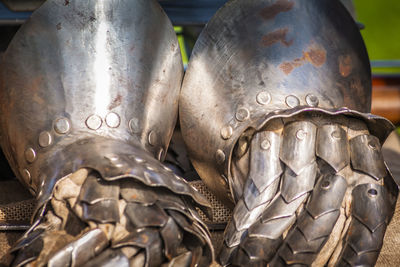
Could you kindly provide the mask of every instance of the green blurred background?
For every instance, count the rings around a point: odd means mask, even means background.
[[[393,65],[389,68],[381,67],[373,67],[373,73],[400,73],[400,0],[354,0],[357,18],[358,21],[365,25],[365,29],[361,31],[366,42],[370,58],[373,66],[380,65]]]

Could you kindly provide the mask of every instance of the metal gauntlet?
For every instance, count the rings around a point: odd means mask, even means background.
[[[368,56],[356,24],[339,1],[321,0],[232,0],[220,10],[204,29],[194,49],[184,81],[180,101],[180,114],[182,133],[194,166],[207,185],[223,200],[235,203],[233,216],[225,231],[224,243],[219,259],[222,265],[257,266],[311,265],[370,266],[376,262],[387,226],[394,212],[398,189],[385,165],[381,152],[381,145],[394,126],[385,119],[369,114],[371,102],[371,77]]]
[[[104,1],[88,0],[72,1],[50,0],[35,12],[26,24],[22,26],[4,55],[0,95],[2,147],[14,171],[20,180],[37,198],[37,209],[33,226],[15,246],[13,266],[101,266],[114,266],[207,265],[211,263],[213,254],[208,232],[198,217],[195,207],[207,209],[208,202],[186,182],[160,163],[164,157],[176,122],[178,99],[183,70],[179,47],[172,25],[156,1],[150,0],[133,0]]]

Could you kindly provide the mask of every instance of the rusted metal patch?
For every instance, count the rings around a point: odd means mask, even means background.
[[[267,34],[263,36],[262,41],[262,45],[267,47],[279,42],[280,42],[287,47],[292,45],[293,44],[293,40],[287,41],[286,37],[289,30],[287,29],[289,28],[282,28]]]
[[[284,62],[278,67],[287,75],[289,75],[294,69],[302,66],[307,63],[309,63],[316,67],[320,67],[323,66],[326,61],[326,51],[322,46],[312,42],[310,46],[308,47],[307,51],[303,52],[303,56],[301,58],[297,58],[290,62]]]
[[[277,0],[275,3],[262,9],[260,13],[260,15],[263,19],[268,20],[274,19],[279,13],[286,12],[290,11],[293,7],[295,3],[289,0]]]

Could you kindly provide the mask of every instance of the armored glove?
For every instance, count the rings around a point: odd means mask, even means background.
[[[206,266],[212,262],[213,251],[207,230],[198,217],[195,207],[207,209],[208,202],[185,181],[160,163],[165,155],[177,117],[177,105],[183,70],[178,43],[172,25],[156,1],[142,0],[97,1],[93,0],[70,1],[50,0],[35,12],[14,38],[4,56],[2,72],[2,86],[0,91],[2,147],[14,171],[22,183],[28,187],[37,198],[38,203],[33,226],[16,245],[12,251],[15,256],[12,266],[158,266]]]
[[[225,5],[206,26],[195,46],[184,81],[180,101],[180,113],[182,133],[194,166],[207,185],[221,198],[235,203],[232,219],[225,230],[224,244],[219,259],[222,265],[246,266],[250,263],[255,266],[308,265],[370,266],[376,262],[387,225],[392,217],[398,193],[397,188],[383,161],[380,147],[393,126],[385,119],[370,115],[371,83],[369,60],[357,26],[339,1],[319,0],[245,0],[234,0]]]

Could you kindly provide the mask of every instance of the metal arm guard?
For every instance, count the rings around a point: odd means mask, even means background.
[[[296,264],[310,265],[314,262],[326,264],[372,265],[376,260],[386,227],[393,213],[398,191],[383,162],[380,147],[394,126],[386,119],[369,114],[371,103],[371,79],[369,59],[357,25],[339,1],[321,0],[233,0],[224,6],[207,25],[196,43],[184,81],[180,101],[181,130],[193,165],[210,189],[223,200],[236,204],[232,219],[225,232],[225,246],[220,257],[221,264],[272,266]],[[364,216],[369,209],[373,210],[368,216]]]
[[[40,225],[50,220],[49,211],[63,219],[60,230],[71,221],[57,210],[58,201],[73,210],[80,220],[92,226],[92,222],[117,225],[128,218],[133,229],[127,230],[132,236],[112,241],[112,248],[132,247],[146,251],[145,266],[157,266],[166,261],[189,262],[212,262],[212,253],[207,231],[195,215],[194,204],[203,207],[208,205],[206,200],[186,182],[161,165],[159,161],[164,158],[177,118],[178,100],[183,71],[179,47],[172,25],[156,1],[150,0],[134,0],[102,1],[90,0],[74,1],[48,0],[21,28],[12,41],[3,58],[0,95],[1,109],[1,142],[3,150],[19,180],[37,197],[38,205],[34,226],[17,245],[15,250],[20,251],[13,265],[21,266],[41,257],[50,244],[46,242],[46,231],[50,229]],[[94,236],[100,236],[99,246],[85,256],[79,255],[70,251],[90,250],[96,242],[89,244],[77,241],[70,245],[73,249],[61,249],[63,255],[55,257],[65,264],[80,265],[105,249],[104,236],[96,232]],[[65,177],[84,168],[89,170],[87,178],[77,183],[78,189],[71,191],[74,207],[70,201],[71,197],[55,197],[56,192],[65,185]],[[122,258],[125,265],[128,257],[136,254],[131,252],[123,256],[101,256],[95,264]],[[176,261],[177,249],[186,245],[188,252]],[[52,259],[54,266],[58,266],[54,255],[49,255],[45,261]],[[124,189],[122,184],[132,183]],[[97,240],[90,237],[82,240]],[[136,191],[137,199],[132,198]]]

